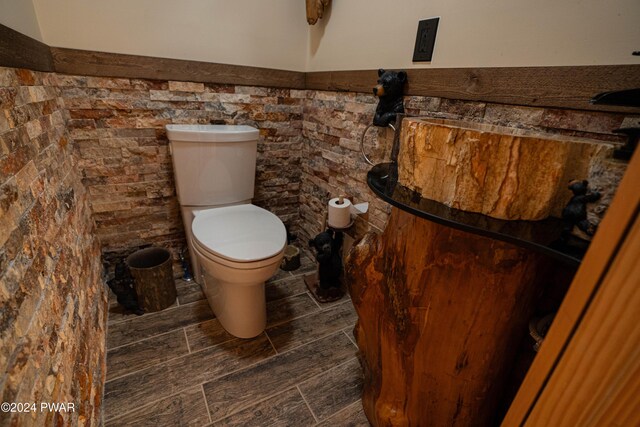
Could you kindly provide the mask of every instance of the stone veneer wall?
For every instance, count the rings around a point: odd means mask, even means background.
[[[97,233],[106,259],[123,256],[143,245],[154,244],[177,250],[185,246],[183,228],[174,187],[171,161],[164,125],[171,123],[209,123],[248,124],[258,127],[261,133],[257,170],[255,203],[274,212],[300,236],[300,245],[320,231],[324,224],[327,200],[342,193],[358,202],[369,201],[369,213],[359,218],[350,234],[357,238],[369,230],[382,231],[391,208],[373,195],[366,185],[366,173],[369,167],[362,159],[359,149],[359,139],[367,124],[371,123],[377,100],[374,96],[360,93],[266,88],[182,82],[58,75],[54,82],[60,89],[70,116],[68,127],[79,148],[82,179],[89,191]],[[612,141],[622,141],[610,131],[621,126],[624,115],[618,114],[524,107],[426,97],[408,96],[405,101],[407,115],[469,120]],[[389,130],[371,130],[367,139],[367,151],[375,162],[388,156],[394,133]],[[592,182],[598,188],[614,187],[624,170],[623,165],[614,165],[602,173],[602,182]],[[607,194],[598,208],[601,212],[609,203],[611,194]]]
[[[324,224],[327,201],[343,191],[357,202],[370,201],[370,213],[358,218],[355,228],[349,232],[357,239],[370,230],[379,231],[384,229],[390,206],[380,201],[369,189],[366,183],[366,174],[370,167],[365,162],[360,154],[359,141],[366,125],[371,123],[377,100],[373,95],[348,92],[307,91],[304,98],[303,125],[304,143],[302,157],[302,177],[300,197],[300,228],[305,236],[310,237],[320,232]],[[580,111],[551,108],[538,108],[417,96],[407,96],[404,101],[407,116],[420,116],[473,121],[543,131],[551,133],[591,138],[597,140],[623,142],[623,138],[610,132],[622,126],[625,114]],[[626,168],[627,163],[611,160],[605,169],[593,172],[590,186],[604,193],[601,202],[590,207],[591,215],[601,217],[609,203]],[[369,130],[374,142],[365,144],[368,153],[374,162],[387,158],[393,138],[392,131],[378,131],[380,138],[375,140],[376,131]]]
[[[174,255],[186,245],[175,188],[169,148],[164,125],[173,123],[200,124],[218,123],[254,125],[260,129],[260,135],[254,203],[275,213],[294,230],[298,224],[298,204],[300,180],[300,163],[303,92],[294,90],[182,82],[88,77],[59,75],[56,80],[70,114],[68,128],[79,149],[82,180],[89,192],[97,232],[106,260],[127,254],[141,246],[152,244],[173,249]]]
[[[81,183],[77,160],[74,155],[75,144],[65,128],[66,114],[59,91],[55,86],[56,75],[0,67],[0,389],[3,402],[69,402],[75,404],[75,413],[42,412],[22,413],[0,412],[0,425],[45,425],[62,424],[73,425],[96,424],[99,420],[105,372],[106,292],[102,282],[99,244],[94,237],[87,193]]]
[[[391,207],[374,195],[366,184],[366,175],[371,166],[364,161],[360,151],[360,139],[367,125],[372,122],[378,99],[372,95],[350,92],[309,91],[305,95],[303,115],[303,129],[304,143],[302,157],[302,176],[300,200],[300,227],[302,234],[306,239],[311,238],[320,232],[325,225],[328,201],[332,198],[344,194],[354,203],[369,202],[369,210],[367,214],[360,217],[356,221],[354,229],[348,232],[357,238],[371,230],[381,232],[384,228]],[[384,149],[391,146],[393,135],[392,130],[370,129],[367,133],[365,148],[368,156],[374,163],[388,157],[389,151]]]

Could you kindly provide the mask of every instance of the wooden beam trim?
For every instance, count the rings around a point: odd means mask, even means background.
[[[26,68],[38,71],[49,72],[53,71],[53,62],[49,46],[10,28],[0,24],[0,66],[14,68]]]
[[[640,109],[613,106],[593,105],[588,101],[599,92],[636,88],[640,88],[640,65],[606,65],[600,66],[507,67],[495,68],[447,68],[411,69],[407,70],[409,83],[406,91],[406,95],[437,97],[473,101],[539,107],[553,107],[586,110],[639,113]],[[356,70],[352,71],[306,72],[306,89],[362,92],[370,93],[377,79],[377,70]]]
[[[134,78],[272,87],[329,91],[347,91],[369,93],[377,79],[377,70],[302,72],[247,66],[142,56],[52,47],[0,24],[0,66],[69,74],[121,78]],[[536,107],[550,107],[597,111],[610,111],[639,114],[640,109],[589,104],[591,97],[600,92],[640,87],[640,65],[627,65],[487,68],[432,68],[408,70],[409,80],[407,95],[433,97]]]
[[[223,64],[195,61],[142,56],[51,47],[55,72],[59,73],[107,77],[140,78],[158,80],[170,80],[239,85],[277,87],[299,89],[304,89],[304,73],[300,72],[238,65]]]

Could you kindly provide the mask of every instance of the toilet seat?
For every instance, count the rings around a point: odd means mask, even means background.
[[[267,263],[280,256],[286,244],[286,230],[281,220],[274,214],[266,210],[250,204],[239,205],[207,209],[197,212],[191,226],[193,235],[193,243],[202,254],[230,267],[244,269],[257,268],[261,265]]]
[[[213,262],[230,268],[236,270],[257,270],[275,263],[280,264],[284,252],[284,248],[279,253],[272,257],[257,261],[243,262],[237,262],[229,260],[213,253],[206,248],[204,248],[193,238],[192,243],[196,254]]]

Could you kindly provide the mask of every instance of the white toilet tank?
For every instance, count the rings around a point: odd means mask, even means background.
[[[251,126],[239,125],[167,125],[166,128],[172,154],[175,179],[179,203],[183,206],[211,206],[231,204],[252,199],[254,194],[257,148],[259,131]]]

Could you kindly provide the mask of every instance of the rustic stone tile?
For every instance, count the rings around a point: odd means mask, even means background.
[[[88,197],[81,184],[81,177],[73,158],[74,148],[64,122],[64,105],[47,74],[24,69],[0,68],[0,284],[2,321],[0,327],[0,364],[5,375],[0,383],[0,392],[6,401],[76,401],[75,413],[59,414],[57,421],[62,424],[75,425],[82,419],[92,422],[99,419],[101,396],[106,318],[106,290],[100,278],[99,243],[93,234]],[[0,425],[50,425],[54,419],[48,414],[0,413]]]
[[[589,182],[589,186],[591,190],[600,192],[601,198],[594,203],[587,205],[588,220],[598,223],[602,220],[613,199],[619,182],[620,182],[627,168],[626,163],[613,159],[608,159],[593,165],[592,165],[587,178]]]
[[[530,127],[539,125],[542,119],[544,112],[543,108],[526,107],[498,104],[487,104],[484,119],[485,121],[496,124],[505,126],[522,127]]]
[[[290,97],[296,99],[306,99],[307,97],[307,91],[305,90],[297,90],[291,89],[290,92]]]
[[[302,277],[293,277],[289,276],[289,277],[278,281],[267,283],[265,287],[266,299],[268,302],[301,294],[307,292],[307,288]]]
[[[336,305],[339,305],[346,302],[351,300],[351,296],[346,291],[343,296],[339,299],[335,301],[329,302],[320,302],[316,301],[320,306],[322,310],[325,310],[332,307]]]
[[[258,400],[263,399],[281,390],[285,390],[300,382],[326,371],[331,367],[354,356],[355,350],[352,344],[344,334],[340,333],[322,339],[266,360],[246,369],[219,378],[204,384],[205,395],[208,403],[210,413],[213,420],[218,420],[238,411],[246,408]]]
[[[213,318],[214,316],[206,300],[166,309],[160,312],[150,313],[143,316],[125,320],[114,324],[109,327],[109,333],[107,339],[107,348],[113,348],[127,344],[172,330],[207,320]]]
[[[406,96],[405,99],[405,108],[429,111],[438,111],[441,103],[441,98],[428,97],[420,96]]]
[[[291,277],[291,276],[290,272],[279,269],[278,270],[270,279],[266,281],[267,284],[273,282],[287,278]]]
[[[480,118],[484,116],[486,104],[485,103],[461,100],[445,99],[447,98],[441,100],[439,110],[447,117],[463,119],[469,119]]]
[[[243,340],[237,339],[165,362],[107,382],[105,386],[105,397],[104,404],[105,414],[125,413],[162,398],[170,396],[193,386],[255,363],[265,359],[274,354],[273,350],[266,336],[263,334],[251,340]]]
[[[62,87],[72,87],[77,88],[86,87],[87,83],[88,77],[80,76],[65,75],[61,74],[55,74],[55,78],[51,81],[54,85]]]
[[[290,297],[273,301],[267,302],[267,327],[268,327],[303,316],[307,314],[319,311],[318,307],[307,293],[304,293]]]
[[[127,310],[123,307],[119,305],[114,294],[113,300],[109,299],[108,320],[108,324],[111,325],[124,320],[147,316],[151,315],[153,313],[147,313],[142,315],[138,315],[132,312]],[[169,308],[177,307],[177,303],[174,302]]]
[[[147,426],[151,427],[162,426],[202,426],[208,424],[209,418],[201,386],[198,385],[185,391],[142,407],[137,408],[132,411],[125,414],[108,420],[105,425],[108,427],[122,427],[126,426],[139,427]],[[121,411],[116,411],[115,415],[120,415]]]
[[[599,134],[611,134],[613,129],[619,128],[623,120],[623,116],[618,114],[595,112],[586,112],[574,110],[546,109],[540,124],[545,127],[552,129],[561,129],[574,130]]]
[[[267,328],[266,332],[278,352],[282,352],[287,350],[317,339],[327,335],[333,334],[351,325],[357,320],[357,316],[351,302],[347,301],[338,305],[271,327]]]
[[[258,96],[268,96],[269,94],[269,89],[267,88],[262,87],[244,86],[236,86],[235,89],[235,93],[238,94],[244,94]]]
[[[356,347],[357,347],[357,342],[355,334],[355,324],[354,324],[342,330],[346,334]]]
[[[625,116],[621,124],[621,128],[638,127],[640,127],[640,116]]]
[[[178,301],[182,305],[197,301],[204,300],[205,296],[200,285],[193,280],[189,282],[179,279],[176,282],[176,286]]]
[[[211,320],[187,327],[185,329],[190,350],[193,352],[235,339],[235,337],[227,332],[220,324],[217,319],[211,319]]]
[[[294,276],[304,275],[308,274],[317,270],[317,264],[315,260],[310,257],[312,256],[303,251],[300,260],[302,265],[298,269],[291,272]]]
[[[168,81],[168,87],[170,91],[194,92],[204,92],[205,88],[203,83],[184,82],[176,81]]]
[[[130,373],[165,361],[188,353],[188,348],[184,332],[181,328],[177,330],[113,349],[107,352],[107,381]]]
[[[359,400],[321,423],[319,426],[326,427],[344,426],[345,427],[370,427],[370,424],[367,419],[362,406],[362,402]]]
[[[0,87],[5,87],[17,86],[20,84],[18,79],[17,72],[18,69],[2,67],[0,67]]]
[[[323,420],[327,418],[359,400],[361,396],[363,379],[362,370],[359,361],[354,357],[353,359],[318,376],[310,379],[299,385],[299,388],[314,414],[318,420]]]
[[[259,427],[269,425],[294,426],[311,426],[315,424],[315,420],[308,408],[302,397],[296,388],[292,388],[271,398],[249,407],[230,416],[219,421],[213,423],[213,426],[233,426],[248,427],[252,426]]]
[[[226,93],[222,93],[217,96],[218,100],[223,103],[238,103],[249,104],[252,100],[251,96],[247,94]]]
[[[131,86],[131,80],[124,78],[115,78],[93,77],[86,77],[86,86],[89,87],[101,88],[122,89],[129,89]]]

